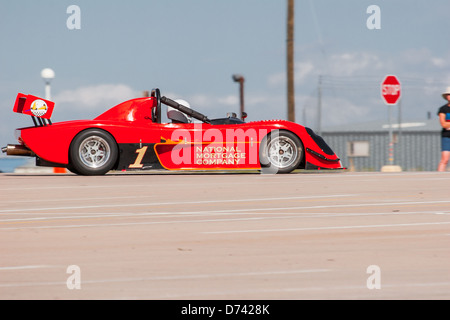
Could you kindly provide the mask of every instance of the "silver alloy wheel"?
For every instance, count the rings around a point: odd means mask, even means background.
[[[271,164],[279,168],[285,168],[289,166],[296,161],[298,154],[297,146],[293,140],[288,137],[284,136],[275,137],[271,139],[268,145],[268,158]]]
[[[90,168],[98,168],[103,166],[108,160],[110,158],[111,150],[108,142],[101,137],[93,135],[88,137],[81,142],[79,149],[79,156],[83,164]]]

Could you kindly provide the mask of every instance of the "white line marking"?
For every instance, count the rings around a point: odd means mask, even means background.
[[[174,224],[181,223],[185,224],[190,223],[220,222],[239,221],[252,221],[259,220],[276,219],[280,219],[280,217],[263,218],[259,217],[253,218],[238,218],[216,219],[188,220],[167,221],[145,222],[114,223],[104,224],[65,225],[49,226],[32,226],[10,227],[0,228],[0,230],[10,230],[33,229],[47,229],[70,228],[76,228],[99,227],[111,227],[134,226],[152,225],[161,224]],[[287,218],[292,218],[290,217],[284,217]]]
[[[296,228],[272,229],[264,229],[256,230],[258,229],[248,230],[240,230],[218,231],[214,231],[200,232],[206,234],[220,234],[243,233],[247,233],[270,232],[276,232],[299,231],[307,231],[330,230],[355,229],[368,228],[378,228],[401,227],[417,226],[436,225],[441,225],[450,224],[450,222],[430,222],[426,223],[408,223],[394,224],[372,225],[366,225],[344,226],[338,226],[318,227]]]
[[[132,278],[103,279],[95,280],[87,280],[83,279],[82,284],[114,283],[127,282],[156,281],[179,280],[205,279],[242,277],[255,276],[261,276],[284,275],[294,274],[317,273],[329,272],[332,270],[326,269],[305,269],[301,270],[287,270],[259,272],[224,273],[212,274],[177,275],[159,276],[152,277]],[[66,285],[66,282],[29,282],[25,283],[12,283],[0,284],[0,287],[22,287],[31,286]]]
[[[311,199],[314,197],[290,197],[288,198],[277,198],[255,199],[224,200],[199,201],[189,202],[177,202],[155,203],[133,204],[107,205],[86,206],[74,207],[35,208],[7,210],[0,210],[0,213],[7,214],[21,214],[25,211],[35,211],[58,210],[87,209],[113,207],[111,208],[122,207],[155,206],[160,205],[170,205],[193,204],[213,203],[234,202],[261,201],[268,201],[292,199]],[[316,209],[343,208],[352,207],[377,206],[402,205],[433,204],[450,203],[450,200],[444,200],[440,201],[415,201],[376,203],[363,203],[353,204],[331,205],[309,206],[281,207],[263,208],[243,209],[223,210],[209,211],[214,213],[221,212],[223,213],[259,211],[275,211],[279,212],[282,210],[293,210]],[[353,195],[335,195],[333,196],[318,196],[318,198],[335,197],[340,197],[355,196]]]
[[[177,187],[186,185],[186,180],[178,183],[162,183],[159,181],[155,180],[151,180],[148,184],[129,184],[125,185],[121,184],[117,184],[91,185],[51,186],[42,186],[38,185],[34,186],[27,186],[11,188],[10,187],[0,188],[0,191],[16,191],[33,190],[40,189],[38,190],[65,189],[85,189],[92,188],[96,189],[105,188],[127,189],[134,188],[149,188],[154,187],[155,181],[157,181],[158,186],[165,187]],[[241,180],[240,184],[251,185],[260,185],[262,181],[255,180],[242,182]],[[273,181],[277,177],[270,177],[270,184],[285,184],[285,178],[280,181]],[[234,186],[236,182],[228,182],[229,180],[225,181],[222,181],[219,183],[223,186]],[[202,182],[202,186],[206,187],[209,186],[217,186],[217,182]],[[231,174],[225,177],[228,179],[234,179]],[[257,179],[261,178],[257,174]],[[102,177],[98,176],[97,178],[101,179]],[[91,182],[86,180],[86,184],[87,183]],[[193,182],[192,178],[189,182]]]
[[[294,287],[255,289],[249,288],[236,290],[235,288],[231,290],[213,291],[195,291],[175,293],[167,293],[163,296],[154,292],[150,299],[159,299],[163,298],[170,299],[189,299],[195,296],[194,300],[203,297],[209,299],[213,296],[229,296],[244,295],[254,296],[255,292],[256,294],[267,293],[265,294],[275,293],[306,293],[326,291],[326,292],[335,291],[336,299],[364,299],[364,296],[372,300],[374,296],[374,292],[367,289],[367,286],[359,285],[332,285],[326,284],[322,286]],[[430,282],[428,283],[386,284],[383,283],[377,295],[377,298],[393,296],[396,298],[401,297],[416,296],[424,298],[431,295],[416,292],[400,293],[391,290],[387,291],[382,289],[420,288],[418,287],[445,287],[450,285],[450,282]],[[438,293],[432,293],[431,296],[442,295]],[[309,293],[306,299],[311,299]],[[329,294],[324,298],[329,299]],[[298,294],[293,297],[298,299]],[[139,299],[135,297],[131,299]]]
[[[0,267],[0,271],[13,270],[23,270],[32,269],[47,268],[51,268],[54,266],[42,265],[29,265],[25,266],[14,266],[4,267]]]
[[[35,211],[58,210],[87,209],[98,208],[102,208],[131,207],[148,206],[169,205],[199,204],[216,203],[246,202],[255,201],[267,201],[290,200],[294,200],[315,199],[326,198],[347,197],[356,196],[356,194],[351,194],[347,195],[336,195],[314,196],[292,197],[266,198],[233,199],[225,200],[214,200],[192,201],[170,202],[154,202],[135,204],[112,204],[85,206],[52,207],[44,208],[36,208],[10,209],[0,210],[0,213],[10,213],[28,211]]]
[[[292,219],[292,216],[275,216],[271,217],[263,217],[241,218],[230,218],[212,219],[190,220],[162,221],[140,222],[114,223],[82,224],[75,225],[37,226],[27,226],[5,227],[0,228],[0,230],[9,230],[32,229],[48,229],[71,228],[105,227],[143,226],[146,225],[169,224],[173,224],[182,223],[184,224],[191,223],[220,222],[241,221],[272,220],[283,219]],[[322,230],[333,229],[365,228],[367,228],[405,226],[419,225],[436,224],[450,224],[450,222],[440,222],[436,223],[428,223],[388,225],[349,226],[336,227],[300,228],[273,229],[261,230],[252,230],[212,232],[201,232],[204,233],[229,233],[262,232],[294,231]]]
[[[342,217],[365,216],[392,215],[397,216],[404,215],[425,214],[448,215],[450,212],[434,211],[430,211],[390,212],[374,212],[370,213],[364,212],[347,213],[325,212],[253,212],[247,212],[246,209],[230,212],[229,210],[201,211],[173,212],[175,211],[165,212],[135,213],[102,213],[72,212],[68,215],[65,216],[63,212],[57,212],[50,216],[42,217],[12,218],[0,219],[0,222],[40,221],[55,220],[82,219],[109,218],[119,217],[120,218],[147,217],[175,217],[179,216],[200,217],[204,216],[239,215],[261,215],[265,216],[270,215],[277,215],[274,217],[261,217],[261,219],[303,218],[322,217]],[[252,220],[256,218],[246,218]]]
[[[119,196],[115,197],[110,197],[82,198],[67,198],[45,199],[27,199],[22,202],[26,203],[45,202],[52,202],[71,201],[82,201],[103,200],[108,200],[131,199],[142,198],[146,198],[146,199],[154,197],[155,196],[124,196],[122,197]],[[9,200],[3,201],[2,199],[2,203],[12,203],[16,204],[21,202],[23,201],[19,200],[15,199],[16,200]]]

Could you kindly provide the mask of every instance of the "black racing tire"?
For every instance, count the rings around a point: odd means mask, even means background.
[[[304,149],[301,141],[293,132],[282,130],[274,130],[263,139],[260,145],[260,151],[259,153],[261,169],[263,173],[289,173],[299,167],[304,155]]]
[[[81,175],[104,175],[114,167],[118,157],[118,147],[114,138],[106,131],[99,129],[87,129],[87,130],[80,132],[72,141],[69,152],[69,166],[72,172]]]
[[[70,164],[67,166],[67,170],[68,170],[73,173],[79,175],[81,174],[73,167],[74,166]]]

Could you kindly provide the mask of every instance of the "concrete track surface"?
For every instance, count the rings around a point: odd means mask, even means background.
[[[158,172],[149,174],[110,174],[98,177],[86,177],[69,174],[28,175],[0,174],[0,299],[148,299],[152,300],[243,299],[285,300],[316,299],[450,299],[450,174],[433,172],[394,173],[298,172],[286,175],[264,175],[257,173],[177,173]]]

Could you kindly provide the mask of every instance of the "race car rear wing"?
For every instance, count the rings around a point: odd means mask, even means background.
[[[40,98],[36,96],[31,95],[27,95],[20,93],[18,93],[13,109],[14,112],[23,114],[31,116],[35,126],[42,126],[51,125],[52,123],[50,119],[53,112],[54,107],[55,103],[51,101]]]

